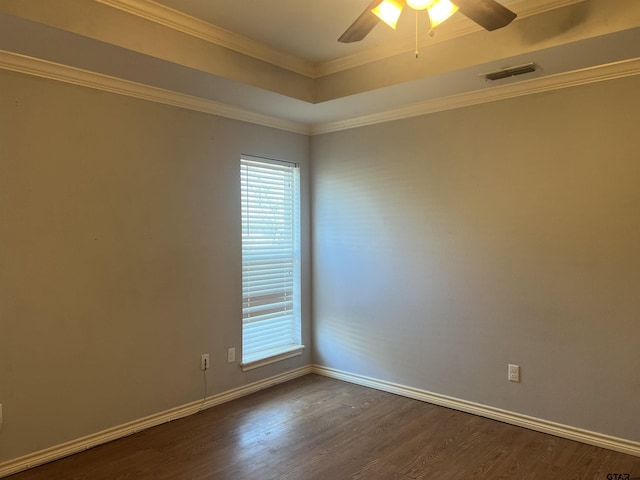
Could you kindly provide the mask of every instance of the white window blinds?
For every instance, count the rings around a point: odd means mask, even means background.
[[[243,366],[257,361],[301,350],[300,328],[299,193],[299,170],[295,164],[243,156],[241,161],[242,247],[243,317]]]

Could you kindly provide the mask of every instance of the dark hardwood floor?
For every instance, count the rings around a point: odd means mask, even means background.
[[[640,476],[640,458],[609,451],[394,395],[315,375],[309,375],[179,420],[166,424],[7,478],[11,480],[228,479],[332,479],[423,479],[454,480],[481,479],[608,480],[608,474],[629,473],[631,478]]]

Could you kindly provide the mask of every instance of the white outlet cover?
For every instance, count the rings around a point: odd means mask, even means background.
[[[201,368],[202,370],[206,370],[210,368],[209,354],[202,354],[201,357]]]
[[[512,382],[520,382],[520,366],[512,364],[508,364],[508,380]]]

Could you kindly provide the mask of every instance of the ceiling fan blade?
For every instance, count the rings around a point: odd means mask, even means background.
[[[366,37],[370,32],[380,21],[378,17],[371,12],[371,10],[380,4],[383,0],[374,0],[362,13],[355,21],[342,35],[338,40],[339,42],[346,43],[350,43],[360,41]]]
[[[516,18],[517,14],[508,9],[494,0],[451,0],[452,3],[459,7],[460,12],[487,30],[492,31],[503,27],[509,24]]]

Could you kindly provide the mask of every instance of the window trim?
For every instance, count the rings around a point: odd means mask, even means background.
[[[298,345],[292,346],[285,350],[281,349],[268,356],[239,363],[243,371],[248,371],[281,361],[283,360],[300,356],[305,348],[305,345]]]
[[[258,162],[265,165],[275,165],[291,167],[297,170],[294,179],[294,188],[295,202],[293,214],[294,241],[293,248],[295,269],[293,273],[294,297],[292,310],[294,321],[294,331],[298,337],[294,339],[294,343],[289,343],[261,351],[249,356],[245,355],[245,339],[244,335],[245,315],[243,306],[243,326],[241,356],[240,366],[244,372],[301,355],[305,347],[301,342],[302,336],[301,287],[302,283],[301,272],[301,259],[300,204],[301,200],[300,179],[300,167],[299,163],[242,154],[240,158],[241,170],[241,177],[243,173],[243,162]],[[244,228],[245,218],[243,213],[240,220],[243,225],[243,240],[241,249],[244,257]],[[244,283],[245,270],[243,261],[242,275]],[[243,305],[245,302],[244,291],[243,293]],[[244,193],[241,196],[244,202]]]

